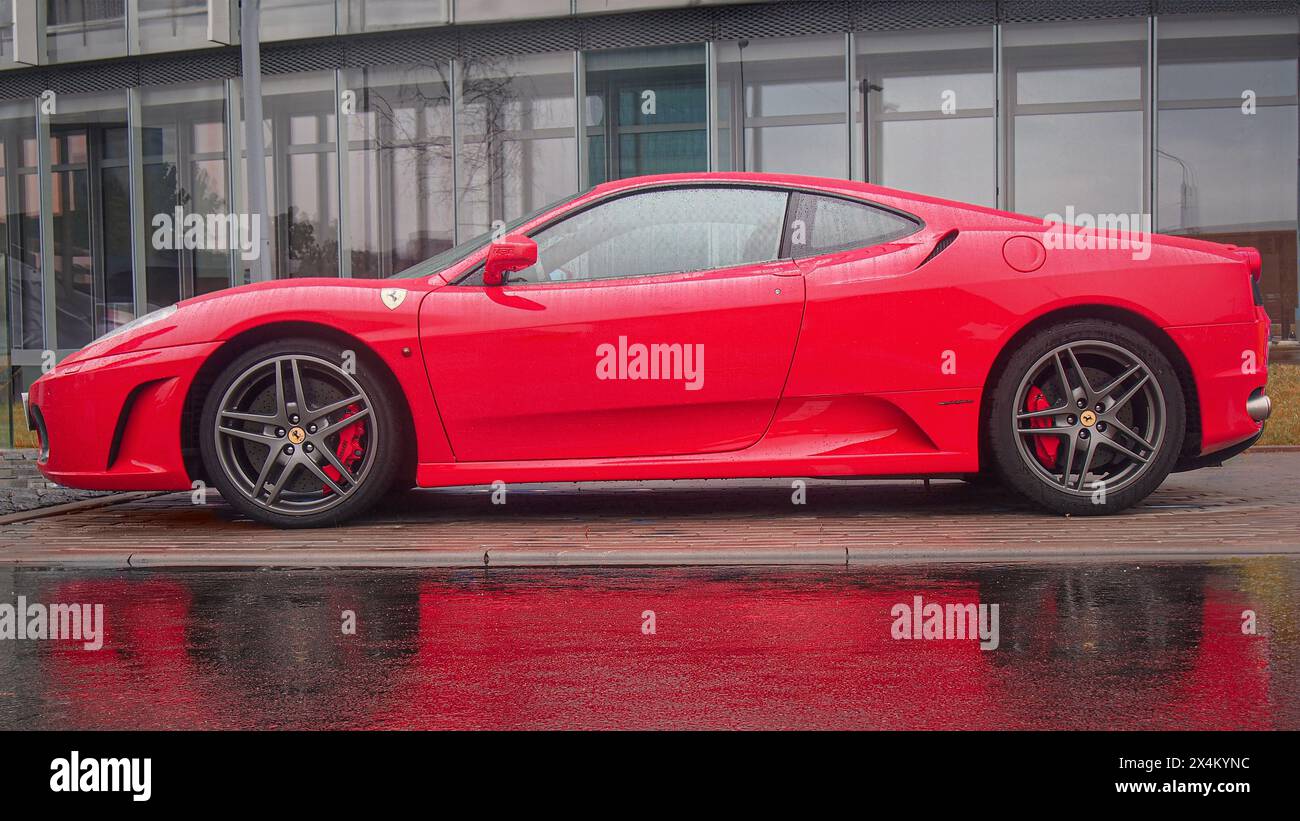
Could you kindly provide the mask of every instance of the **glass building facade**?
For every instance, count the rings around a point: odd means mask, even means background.
[[[155,308],[262,277],[385,277],[498,224],[606,180],[642,174],[713,169],[783,172],[850,178],[1031,214],[1139,215],[1158,231],[1258,247],[1264,258],[1264,296],[1277,341],[1297,338],[1297,81],[1300,32],[1295,1],[1105,0],[1072,3],[969,0],[758,3],[608,0],[261,0],[263,158],[247,152],[237,3],[230,0],[0,0],[0,235],[5,241],[0,446],[27,443],[16,397],[44,368],[108,330]],[[271,259],[262,270],[234,249],[161,247],[152,239],[157,216],[247,214],[249,160],[264,164]]]

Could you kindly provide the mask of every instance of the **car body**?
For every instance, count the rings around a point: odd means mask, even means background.
[[[1105,323],[1077,372],[1101,382],[1107,372],[1109,329],[1143,338],[1119,349],[1152,348],[1149,390],[1171,368],[1178,382],[1147,398],[1147,433],[1181,427],[1165,472],[1210,463],[1244,449],[1259,436],[1266,415],[1268,320],[1260,301],[1258,252],[1186,238],[1061,227],[1039,219],[850,181],[770,174],[704,173],[637,178],[607,183],[514,223],[504,239],[474,241],[389,280],[301,278],[258,283],[197,297],[77,351],[31,385],[29,419],[43,442],[40,469],[50,480],[76,488],[181,491],[214,472],[203,456],[202,408],[215,381],[244,350],[286,339],[317,338],[383,372],[380,402],[393,406],[402,462],[394,480],[426,487],[514,482],[789,477],[963,476],[990,472],[992,391],[1010,359],[1034,335],[1070,322]],[[1060,390],[1041,380],[1019,410],[1042,406],[1042,390],[1093,399],[1060,369]],[[484,272],[492,253],[505,263],[500,285]],[[1061,362],[1075,354],[1058,346],[1045,362]],[[539,243],[542,263],[527,266]],[[1177,392],[1180,408],[1164,407]]]

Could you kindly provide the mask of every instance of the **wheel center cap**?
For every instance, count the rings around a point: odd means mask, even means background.
[[[1097,422],[1097,416],[1093,411],[1087,410],[1080,414],[1079,418],[1082,425],[1086,427],[1091,427]]]
[[[295,445],[301,444],[306,438],[306,431],[301,427],[294,426],[288,432],[287,437],[290,442]]]

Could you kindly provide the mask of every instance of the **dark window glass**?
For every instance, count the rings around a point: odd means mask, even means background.
[[[455,245],[452,182],[450,63],[423,65],[371,67],[348,73],[347,87],[356,91],[355,112],[343,120],[347,135],[345,206],[348,245],[343,256],[353,277],[390,276]]]
[[[479,55],[459,60],[457,71],[455,164],[457,241],[495,228],[545,203],[579,191],[576,157],[576,110],[572,54],[565,51],[530,55]],[[449,119],[445,133],[451,134]]]
[[[776,190],[729,188],[696,188],[653,191],[622,197],[588,209],[534,235],[539,247],[539,264],[511,275],[511,282],[560,282],[632,277],[723,268],[772,260],[778,257],[780,235],[788,194]]]
[[[92,95],[62,95],[57,112],[50,116],[49,163],[40,173],[49,173],[51,241],[43,249],[41,262],[52,266],[54,275],[53,297],[57,328],[53,336],[56,349],[76,349],[135,317],[131,251],[131,196],[127,157],[127,116],[124,91]],[[47,328],[46,343],[51,341]]]
[[[857,39],[857,91],[854,95],[855,134],[866,143],[855,148],[855,165],[860,167],[861,149],[865,148],[868,182],[992,207],[996,206],[996,134],[995,28],[991,26],[883,31]]]
[[[647,174],[702,171],[708,167],[706,62],[704,44],[691,44],[591,51],[586,54],[584,129],[589,139],[587,162],[590,183]]]
[[[1231,16],[1172,15],[1162,19],[1159,28],[1155,230],[1259,249],[1263,258],[1261,289],[1264,306],[1272,322],[1273,337],[1296,338],[1297,296],[1297,95],[1298,23],[1295,16]]]
[[[0,237],[3,241],[3,263],[7,271],[7,301],[10,344],[15,348],[44,349],[43,292],[41,269],[40,215],[40,190],[36,157],[36,127],[34,102],[30,99],[0,103],[0,174],[2,202],[0,209]]]
[[[45,30],[47,51],[50,62],[76,61],[108,57],[120,56],[126,53],[126,0],[46,0],[46,25]]]
[[[412,279],[435,274],[453,266],[484,247],[495,237],[503,237],[546,213],[554,209],[569,198],[563,198],[519,217],[503,225],[498,232],[489,231],[476,236],[389,277],[391,279]],[[481,269],[479,269],[477,284],[481,284]],[[471,284],[466,281],[458,284]]]
[[[268,77],[264,84],[264,105],[265,147],[272,159],[267,165],[268,196],[274,214],[272,244],[275,276],[280,277],[334,277],[339,275],[338,192],[335,110],[337,104],[334,72],[309,72]]]
[[[145,52],[161,52],[210,47],[215,44],[207,40],[207,20],[208,16],[206,0],[136,0],[138,7],[138,28],[141,50]]]
[[[912,220],[884,209],[837,198],[802,194],[789,229],[791,256],[804,257],[839,250],[877,245],[913,233],[919,226]]]
[[[1009,24],[1003,28],[1002,76],[1009,119],[1007,132],[1008,181],[1007,202],[1018,213],[1057,217],[1070,210],[1093,215],[1138,214],[1149,211],[1145,174],[1149,165],[1144,125],[1149,66],[1148,25],[1146,19],[1126,19]]]
[[[103,295],[106,317],[106,330],[134,319],[131,235],[130,180],[129,169],[124,165],[104,166],[101,177],[101,196],[103,203],[102,227],[104,264],[103,269]]]
[[[848,139],[844,41],[843,34],[820,37],[759,39],[717,44],[717,75],[718,165],[723,169],[804,174],[846,178],[850,176]]]
[[[153,86],[140,90],[141,119],[136,137],[142,148],[142,196],[146,241],[143,247],[145,272],[145,310],[153,310],[190,297],[228,287],[231,281],[232,248],[238,248],[239,236],[229,232],[229,222],[223,216],[232,210],[227,198],[226,113],[224,91],[218,82],[179,86]],[[152,241],[158,215],[167,217],[181,243]],[[175,221],[176,208],[181,208],[181,220]],[[196,227],[202,241],[195,242]],[[214,226],[214,234],[208,234],[208,226]]]

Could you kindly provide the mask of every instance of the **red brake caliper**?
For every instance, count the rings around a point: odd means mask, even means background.
[[[336,455],[339,460],[350,472],[354,472],[363,455],[363,448],[360,442],[366,431],[366,425],[363,419],[354,424],[346,427],[340,431],[339,438],[336,448]],[[331,480],[338,482],[342,477],[339,471],[331,465],[323,465],[322,470]],[[340,421],[358,413],[360,409],[356,404],[349,406],[340,417]],[[325,486],[323,490],[330,493],[329,487]]]
[[[1054,468],[1061,443],[1057,436],[1035,436],[1034,441],[1035,453],[1039,461],[1046,467],[1050,469]],[[1030,412],[1049,409],[1051,405],[1042,391],[1036,386],[1031,386],[1027,397],[1026,410]],[[1048,416],[1034,418],[1030,420],[1030,426],[1036,428],[1043,428],[1052,426],[1054,417]]]

